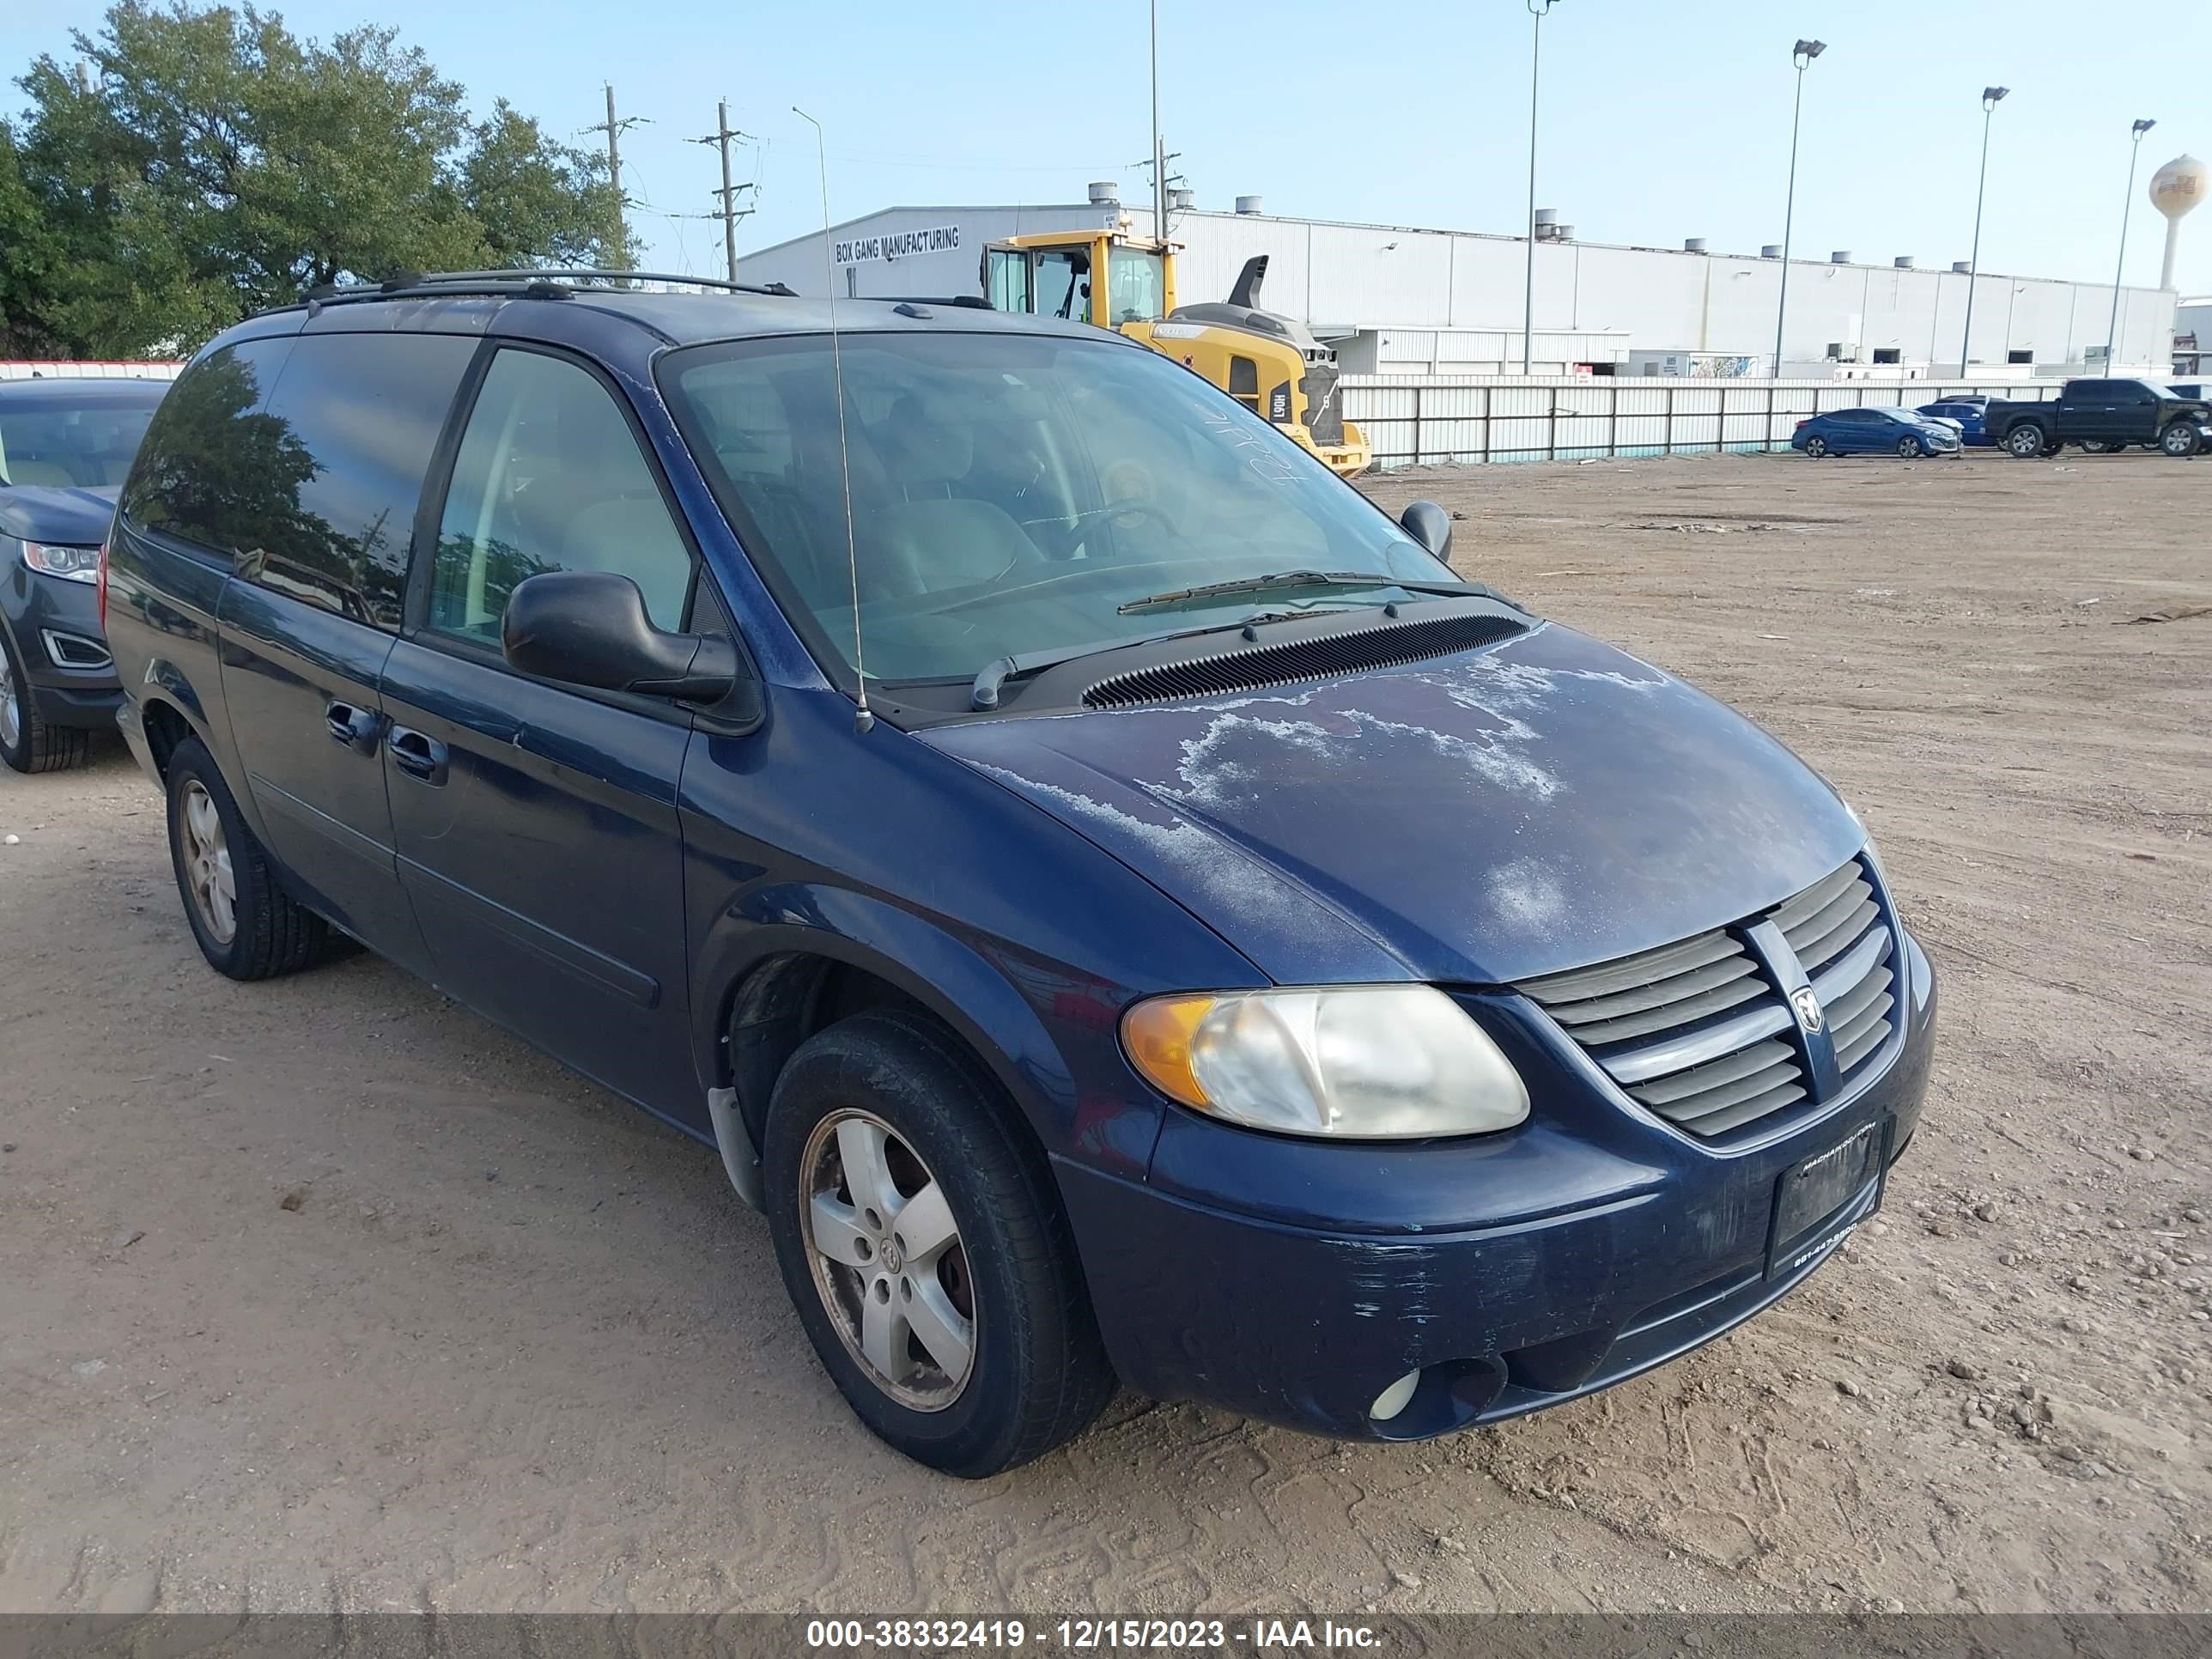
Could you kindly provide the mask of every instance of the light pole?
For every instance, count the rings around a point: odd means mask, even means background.
[[[1526,0],[1534,21],[1532,48],[1530,139],[1525,287],[1523,376],[1532,373],[1534,267],[1535,240],[1536,161],[1538,95],[1541,21],[1557,0]]]
[[[2131,128],[2131,152],[2126,196],[2124,199],[2118,262],[2117,268],[2104,373],[2108,376],[2112,374],[2117,341],[2117,327],[2119,311],[2129,215],[2132,204],[2133,185],[2142,137],[2155,125],[2154,119],[2136,119]]]
[[[1997,102],[2008,94],[2008,88],[1990,86],[1984,90],[1984,130],[1969,272],[1968,291],[1961,349],[1961,379],[1969,374],[1971,330],[1978,270],[1978,244],[1986,184],[1986,173],[1991,115]]]
[[[1781,376],[1790,254],[1794,222],[1794,191],[1804,70],[1826,50],[1825,43],[1816,40],[1798,40],[1794,45],[1792,57],[1797,79],[1793,118],[1780,290],[1778,298],[1776,341],[1772,374],[1777,380]]]

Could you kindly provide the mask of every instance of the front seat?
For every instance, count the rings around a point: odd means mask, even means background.
[[[1041,552],[1017,521],[994,503],[962,498],[911,501],[886,507],[878,515],[863,549],[872,569],[863,570],[864,598],[929,592],[996,580],[1018,567],[1042,562]]]
[[[1015,520],[996,503],[953,494],[956,485],[969,481],[975,456],[974,428],[965,422],[934,418],[919,398],[902,392],[873,435],[890,483],[906,499],[890,502],[872,515],[861,543],[863,598],[908,596],[994,581],[1018,565],[1042,562],[1042,553]]]

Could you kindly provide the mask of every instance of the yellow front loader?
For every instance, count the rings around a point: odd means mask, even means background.
[[[995,309],[1059,317],[1115,329],[1183,363],[1265,418],[1345,477],[1364,471],[1372,452],[1359,428],[1344,419],[1335,355],[1296,319],[1259,309],[1257,302],[1267,262],[1264,254],[1248,262],[1227,301],[1177,307],[1174,244],[1134,237],[1120,228],[1045,233],[1011,238],[986,248],[983,274],[985,300]]]

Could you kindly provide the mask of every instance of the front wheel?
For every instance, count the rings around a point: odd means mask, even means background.
[[[767,1208],[781,1275],[818,1357],[862,1423],[901,1453],[950,1474],[980,1479],[1033,1460],[1084,1431],[1116,1387],[1090,1305],[1071,1234],[1044,1158],[988,1073],[945,1029],[921,1014],[879,1010],[829,1026],[799,1048],[777,1081],[768,1112],[763,1146]]]
[[[1808,438],[1804,447],[1804,453],[1809,459],[1823,459],[1829,453],[1829,447],[1825,439],[1816,435]]]
[[[2048,441],[2042,428],[2030,422],[2013,428],[2005,436],[2004,447],[2009,455],[2020,459],[2034,459],[2056,451],[2046,448]]]
[[[2203,435],[2197,427],[2186,422],[2176,422],[2166,428],[2160,437],[2159,447],[2165,454],[2174,459],[2184,459],[2194,456],[2203,447]]]
[[[1920,441],[1910,435],[1899,439],[1895,451],[1902,459],[1917,459],[1923,453]]]
[[[0,762],[19,773],[32,774],[65,769],[83,761],[88,754],[90,734],[82,729],[51,725],[40,715],[33,692],[5,629],[0,628]]]

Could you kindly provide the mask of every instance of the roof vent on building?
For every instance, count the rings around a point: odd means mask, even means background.
[[[1170,190],[1168,200],[1170,210],[1177,211],[1188,211],[1194,209],[1195,200],[1194,190],[1185,187],[1178,187]]]
[[[1971,262],[1966,260],[1954,261],[1952,270],[1955,274],[1971,274],[1972,268]]]
[[[1914,256],[1909,255],[1896,256],[1893,265],[1898,269],[1913,269],[1915,264]]]
[[[1259,194],[1238,195],[1235,199],[1235,212],[1239,215],[1250,216],[1261,216],[1264,211],[1263,198]]]
[[[1571,224],[1559,224],[1554,226],[1554,240],[1562,242],[1571,242],[1574,239],[1575,227]]]
[[[1692,237],[1684,240],[1684,252],[1693,253],[1706,253],[1708,245],[1707,239],[1701,237]]]
[[[1848,264],[1851,263],[1852,255],[1850,250],[1835,250],[1831,256],[1831,263],[1837,264]]]
[[[1091,181],[1088,186],[1089,202],[1095,206],[1111,206],[1119,204],[1118,183],[1110,179]]]
[[[1782,245],[1763,245],[1761,250],[1761,258],[1771,260],[1779,260],[1783,255]]]

